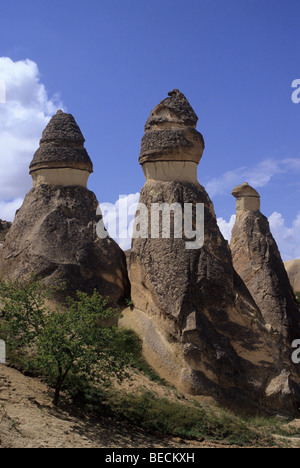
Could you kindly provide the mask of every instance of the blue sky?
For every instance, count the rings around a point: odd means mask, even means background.
[[[229,234],[236,203],[230,193],[234,186],[247,180],[261,193],[263,213],[269,217],[273,232],[285,259],[300,257],[300,202],[300,105],[292,102],[292,81],[300,78],[299,42],[300,36],[300,0],[26,0],[0,0],[0,80],[7,81],[7,104],[0,104],[0,143],[2,147],[2,161],[0,165],[0,217],[5,218],[31,187],[26,168],[46,123],[59,106],[74,115],[86,139],[86,147],[94,163],[94,173],[90,179],[89,188],[95,192],[99,201],[115,203],[119,196],[138,193],[145,182],[138,160],[144,124],[152,108],[174,88],[178,88],[186,95],[199,118],[198,129],[204,136],[206,148],[198,170],[199,182],[206,187],[213,201],[223,232]]]

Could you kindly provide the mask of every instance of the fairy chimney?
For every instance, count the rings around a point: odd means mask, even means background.
[[[84,138],[73,116],[59,111],[50,121],[43,134],[40,145],[30,165],[30,170],[34,186],[26,196],[22,206],[18,211],[12,226],[7,233],[3,247],[0,253],[0,279],[7,281],[18,280],[22,282],[30,279],[32,274],[42,279],[47,285],[54,286],[65,283],[65,294],[72,295],[78,290],[92,293],[96,288],[103,297],[109,297],[112,303],[120,303],[130,295],[130,287],[128,278],[125,254],[114,240],[109,237],[101,238],[97,237],[97,225],[101,221],[97,211],[99,204],[94,193],[87,189],[87,180],[94,167],[84,145]]]
[[[85,139],[73,116],[60,110],[56,114],[50,121],[43,133],[39,148],[36,152],[30,165],[30,173],[32,177],[34,187],[45,184],[60,186],[69,186],[74,185],[87,187],[87,182],[90,175],[93,171],[93,164],[84,146]]]
[[[234,269],[230,250],[218,227],[213,205],[203,186],[197,180],[196,170],[204,148],[203,136],[195,129],[197,117],[183,94],[176,89],[152,111],[146,125],[139,160],[142,166],[146,180],[140,196],[140,204],[136,216],[136,224],[140,223],[142,210],[152,219],[152,208],[157,205],[182,207],[182,221],[186,222],[187,216],[183,208],[188,204],[195,208],[200,205],[204,207],[204,242],[201,248],[187,248],[185,236],[164,236],[162,222],[159,227],[159,236],[153,236],[150,227],[133,239],[129,265],[131,286],[131,295],[134,306],[124,311],[120,324],[134,329],[142,339],[144,355],[149,363],[162,377],[181,390],[196,395],[206,395],[214,398],[219,402],[247,407],[262,407],[285,410],[294,410],[297,405],[290,373],[290,360],[284,360],[279,350],[273,342],[260,311],[245,285]]]
[[[274,330],[281,338],[283,343],[288,341],[290,345],[293,339],[300,337],[300,316],[285,267],[275,240],[272,235],[268,219],[260,212],[260,196],[252,187],[245,183],[233,189],[232,195],[237,199],[237,206],[236,221],[232,231],[231,242],[230,246],[232,253],[234,267],[246,285],[260,310],[269,328]]]

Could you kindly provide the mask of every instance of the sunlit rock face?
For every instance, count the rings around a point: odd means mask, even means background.
[[[238,186],[233,190],[232,194],[236,199],[236,210],[239,211],[245,210],[249,211],[253,211],[260,210],[260,196],[257,191],[253,188],[246,182],[243,184]]]

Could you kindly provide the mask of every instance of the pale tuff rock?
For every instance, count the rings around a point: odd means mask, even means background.
[[[257,209],[238,209],[235,224],[232,231],[231,248],[234,268],[245,283],[261,312],[266,323],[281,336],[284,341],[291,343],[293,339],[300,337],[300,316],[283,262],[276,243],[271,233],[268,219]],[[240,187],[244,187],[243,191],[247,191],[247,195],[256,192],[250,186],[240,186],[233,191],[234,196],[241,193]],[[259,200],[259,196],[252,199]]]
[[[296,259],[294,260],[286,261],[284,265],[288,274],[291,285],[295,293],[299,293],[300,291],[300,259]]]
[[[233,190],[232,195],[237,199],[236,206],[237,211],[243,210],[247,210],[252,211],[260,210],[260,196],[257,191],[253,188],[246,182],[243,184],[238,186]]]
[[[204,188],[197,182],[159,177],[149,177],[144,165],[156,162],[172,161],[191,162],[197,166],[201,158],[204,144],[199,132],[191,144],[186,144],[186,140],[179,138],[176,132],[179,127],[184,133],[195,127],[197,118],[186,99],[177,89],[151,113],[145,127],[147,138],[143,138],[140,160],[146,176],[146,182],[141,192],[140,202],[147,206],[149,212],[154,203],[181,204],[190,203],[194,206],[198,203],[204,203],[205,233],[204,245],[201,249],[187,250],[185,240],[173,238],[167,239],[139,238],[133,239],[130,257],[130,276],[132,291],[133,310],[125,310],[121,326],[133,328],[142,337],[144,354],[151,365],[159,374],[178,388],[197,395],[208,395],[223,403],[248,407],[262,407],[288,411],[296,409],[295,385],[292,378],[281,386],[282,376],[290,374],[289,362],[284,362],[277,344],[278,338],[269,332],[259,309],[245,285],[233,268],[230,248],[219,231],[212,203]],[[155,140],[156,134],[151,134],[153,127],[159,132],[164,131],[168,138]],[[173,171],[168,176],[173,177]]]
[[[114,303],[130,295],[125,254],[111,238],[101,239],[96,236],[96,227],[100,217],[95,214],[99,203],[94,194],[78,182],[78,173],[85,173],[86,180],[92,169],[92,162],[83,146],[84,138],[72,115],[60,112],[53,117],[43,134],[41,145],[30,166],[34,187],[27,195],[21,208],[17,213],[13,224],[7,235],[5,243],[0,255],[0,278],[7,281],[29,279],[32,273],[42,278],[47,284],[54,285],[65,281],[67,294],[72,294],[77,290],[91,292],[96,288],[104,297],[109,296]]]

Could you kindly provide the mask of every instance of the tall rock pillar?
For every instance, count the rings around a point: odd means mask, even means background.
[[[184,95],[175,89],[153,109],[145,126],[145,134],[142,140],[140,160],[146,180],[140,196],[140,205],[136,217],[136,224],[140,223],[142,211],[148,213],[148,228],[140,231],[144,234],[133,238],[130,262],[130,276],[134,309],[125,311],[121,324],[134,329],[142,338],[145,357],[155,370],[168,381],[182,390],[193,394],[210,396],[223,403],[255,408],[264,407],[289,411],[295,408],[295,397],[288,367],[284,363],[255,301],[233,267],[230,249],[219,230],[212,202],[204,189],[197,181],[197,167],[202,156],[204,145],[203,137],[196,129],[197,117]],[[204,242],[197,248],[187,249],[186,238],[170,235],[168,239],[160,223],[159,236],[152,236],[150,230],[153,206],[181,207],[184,221],[186,220],[185,203],[197,208],[201,203],[204,207]]]

